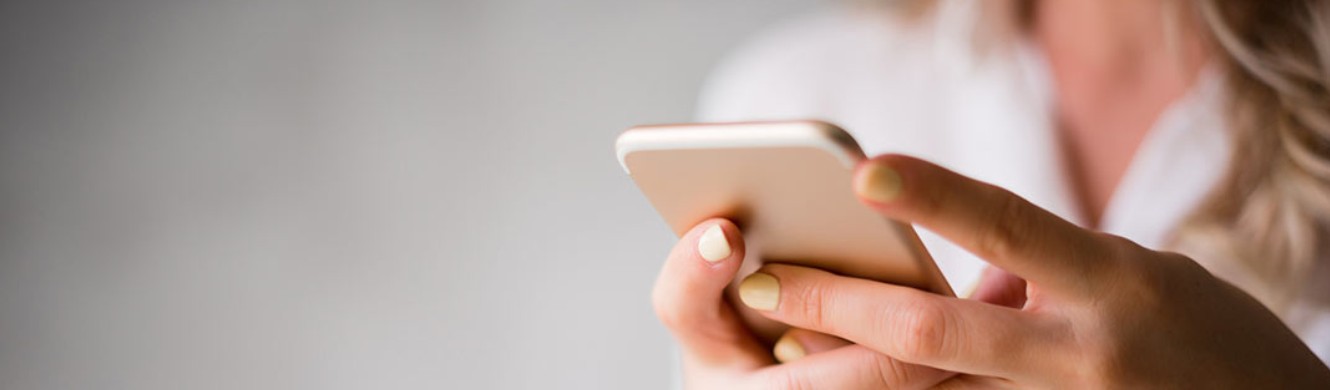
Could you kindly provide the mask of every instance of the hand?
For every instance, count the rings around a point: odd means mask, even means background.
[[[798,328],[788,329],[770,350],[753,334],[724,294],[738,272],[745,255],[745,245],[738,228],[728,220],[714,219],[701,223],[683,236],[671,251],[653,291],[653,302],[658,316],[681,344],[684,380],[687,388],[759,389],[792,388],[862,389],[875,388],[924,388],[936,385],[955,374],[933,368],[904,363],[862,346],[854,345],[844,339]],[[985,302],[1015,307],[1024,302],[1024,281],[990,267],[973,296]]]
[[[791,328],[774,346],[775,355],[751,333],[724,295],[725,288],[734,280],[744,256],[744,243],[737,227],[724,219],[713,219],[700,224],[682,237],[669,256],[654,287],[653,302],[658,316],[679,342],[683,359],[684,384],[687,388],[752,389],[802,388],[809,389],[926,388],[947,379],[951,373],[929,367],[903,363],[864,346],[852,345],[841,339],[810,331]],[[776,365],[777,359],[790,362]]]
[[[920,365],[963,374],[948,377],[939,387],[1136,388],[1330,388],[1330,370],[1273,314],[1247,294],[1209,274],[1195,262],[1179,254],[1152,251],[1119,237],[1084,230],[1002,189],[970,179],[928,163],[903,156],[885,156],[863,164],[856,169],[855,187],[862,200],[885,216],[924,226],[1027,282],[1024,297],[996,293],[1019,308],[935,295],[908,288],[841,276],[810,268],[769,264],[743,281],[738,291],[744,304],[777,321],[856,342],[855,351],[870,349],[891,357],[892,366],[908,367],[931,379],[937,376]]]

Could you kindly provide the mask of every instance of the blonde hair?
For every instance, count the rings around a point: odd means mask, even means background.
[[[1328,254],[1326,238],[1330,236],[1330,49],[1330,4],[1316,0],[1267,1],[1197,0],[1194,6],[1212,35],[1216,56],[1224,68],[1227,93],[1227,121],[1234,146],[1228,173],[1181,228],[1176,239],[1180,246],[1207,247],[1232,257],[1256,278],[1243,288],[1280,313],[1305,284],[1305,275]]]
[[[1225,80],[1226,120],[1233,147],[1228,172],[1196,210],[1179,227],[1172,239],[1174,248],[1191,254],[1206,253],[1197,260],[1253,295],[1282,316],[1306,282],[1304,276],[1330,253],[1330,136],[1330,6],[1322,0],[1194,0],[1190,10],[1210,33],[1212,59],[1217,61]],[[977,2],[980,14],[974,37],[976,51],[991,51],[996,40],[1012,42],[1011,36],[1029,30],[1033,0],[990,0]],[[927,1],[930,12],[941,2]],[[1184,16],[1175,8],[1170,17]],[[1175,28],[1178,20],[1164,20]],[[1188,4],[1175,0],[1171,7]],[[919,1],[900,1],[917,5]]]

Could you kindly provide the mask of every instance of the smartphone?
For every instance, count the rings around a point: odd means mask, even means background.
[[[840,127],[822,121],[785,121],[777,122],[653,125],[630,128],[616,140],[616,150],[620,163],[665,222],[680,236],[707,218],[722,217],[734,221],[743,232],[748,253],[739,280],[767,261],[815,267],[839,274],[906,286],[948,296],[955,295],[910,224],[885,218],[857,200],[851,185],[853,168],[866,157],[854,139]],[[768,342],[779,336],[780,326],[762,323],[754,312],[743,315]]]

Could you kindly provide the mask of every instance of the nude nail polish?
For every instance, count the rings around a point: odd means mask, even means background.
[[[806,355],[806,351],[798,341],[787,333],[777,341],[773,348],[773,354],[776,359],[783,363],[791,362],[800,359]]]
[[[902,181],[901,176],[893,169],[885,165],[877,163],[871,163],[859,171],[855,181],[855,191],[859,196],[878,203],[886,203],[895,199],[901,193]]]
[[[732,254],[732,250],[730,246],[723,230],[719,224],[714,224],[701,235],[698,242],[698,252],[703,259],[709,262],[716,262],[724,259],[728,257]]]
[[[741,301],[747,306],[754,309],[766,311],[774,310],[778,307],[780,290],[779,281],[773,276],[769,274],[758,272],[749,276],[742,281],[739,287],[739,293]]]

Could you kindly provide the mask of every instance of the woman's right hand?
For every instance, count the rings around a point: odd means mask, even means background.
[[[684,235],[672,250],[656,282],[653,292],[653,303],[658,316],[680,344],[682,350],[684,386],[693,389],[723,388],[727,389],[812,388],[856,389],[867,388],[923,388],[930,387],[950,377],[952,373],[928,367],[904,363],[859,345],[854,345],[834,337],[799,329],[791,329],[776,344],[774,354],[749,331],[723,292],[735,278],[744,257],[743,236],[734,224],[724,219],[712,219],[703,222]],[[778,365],[776,357],[787,363]]]

